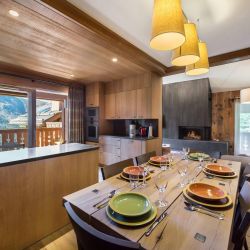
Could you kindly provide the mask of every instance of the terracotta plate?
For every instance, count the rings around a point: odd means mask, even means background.
[[[153,156],[155,157],[151,157],[150,160],[151,162],[160,164],[161,163],[166,163],[166,158],[162,156]]]
[[[210,185],[205,183],[192,183],[194,184],[190,184],[187,188],[188,192],[193,195],[199,197],[203,199],[210,200],[218,200],[222,199],[226,197],[226,193],[221,189],[215,186]]]
[[[128,167],[127,167],[123,169],[123,173],[127,176],[132,175],[136,175],[143,176],[143,169],[142,167],[134,166],[130,166]]]
[[[208,164],[205,168],[209,171],[207,172],[211,172],[217,174],[222,174],[229,175],[234,173],[232,169],[226,166],[219,165],[213,164]]]

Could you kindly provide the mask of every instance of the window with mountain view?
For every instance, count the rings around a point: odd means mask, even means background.
[[[3,151],[27,147],[28,129],[28,98],[22,94],[21,96],[15,95],[0,94],[0,151]],[[36,146],[43,146],[59,144],[63,141],[63,135],[62,102],[56,100],[36,99]]]

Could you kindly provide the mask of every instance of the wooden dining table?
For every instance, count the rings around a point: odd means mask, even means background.
[[[127,227],[119,225],[108,218],[105,207],[99,209],[93,206],[107,196],[114,189],[117,193],[126,192],[137,192],[148,196],[151,202],[157,204],[159,193],[154,183],[154,177],[161,172],[160,168],[152,166],[150,168],[152,176],[145,187],[138,186],[137,188],[131,188],[129,182],[125,181],[118,175],[112,177],[108,179],[64,197],[63,201],[69,201],[73,206],[78,215],[85,221],[104,233],[125,239],[140,243],[144,249],[179,249],[200,249],[213,249],[222,250],[227,249],[230,243],[234,216],[237,199],[239,176],[241,166],[241,162],[231,162],[223,160],[218,160],[219,164],[230,166],[237,174],[237,177],[230,179],[225,179],[217,177],[209,178],[198,167],[199,162],[188,160],[182,160],[180,155],[175,155],[175,163],[171,169],[166,170],[169,181],[166,193],[167,206],[163,208],[157,208],[157,218],[167,210],[168,214],[157,226],[148,237],[145,233],[152,223],[139,227]],[[180,179],[178,172],[178,168],[182,168],[183,164],[188,164],[188,173],[186,176],[186,180],[211,184],[221,188],[232,198],[233,204],[231,207],[222,211],[225,215],[224,220],[220,220],[216,218],[194,211],[186,210],[184,202],[183,189],[179,187]]]

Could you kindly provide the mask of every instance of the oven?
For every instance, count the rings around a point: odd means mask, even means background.
[[[99,109],[95,107],[91,108],[87,108],[86,113],[86,140],[89,141],[98,142],[99,134]]]

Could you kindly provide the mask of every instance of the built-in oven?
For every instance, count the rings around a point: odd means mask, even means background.
[[[95,107],[91,108],[87,108],[86,111],[86,140],[89,141],[98,142],[99,134],[99,109]]]

